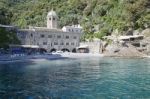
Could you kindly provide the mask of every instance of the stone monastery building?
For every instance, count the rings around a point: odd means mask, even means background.
[[[58,17],[55,11],[52,10],[48,13],[47,18],[47,27],[29,27],[29,29],[23,29],[19,30],[17,34],[20,40],[23,45],[37,45],[41,48],[43,48],[47,50],[48,52],[57,51],[61,51],[59,50],[65,51],[74,52],[79,45],[81,34],[82,36],[82,27],[79,25],[68,26],[64,26],[62,29],[58,29]]]

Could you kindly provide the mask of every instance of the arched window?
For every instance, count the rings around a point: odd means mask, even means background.
[[[54,47],[53,50],[52,48],[50,52],[56,52],[56,49]]]
[[[70,52],[70,50],[66,48],[62,48],[64,49],[61,49],[61,51],[66,52]]]

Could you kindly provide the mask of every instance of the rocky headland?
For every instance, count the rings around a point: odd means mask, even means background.
[[[132,36],[128,35],[123,37],[125,38],[123,39],[116,39],[118,40],[113,39],[112,42],[105,47],[103,52],[104,56],[115,57],[145,57],[150,56],[150,28],[148,28],[139,33],[136,32],[135,34],[134,31]],[[138,38],[141,37],[143,38]]]

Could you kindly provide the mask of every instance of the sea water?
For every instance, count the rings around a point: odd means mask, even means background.
[[[18,62],[0,63],[0,99],[150,99],[150,59],[137,59],[103,58],[97,58],[91,57],[93,58],[84,58],[53,60],[35,60],[22,62]]]

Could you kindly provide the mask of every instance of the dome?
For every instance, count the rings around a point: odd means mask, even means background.
[[[49,11],[47,16],[53,16],[57,17],[57,15],[55,11],[51,10],[50,13]]]

